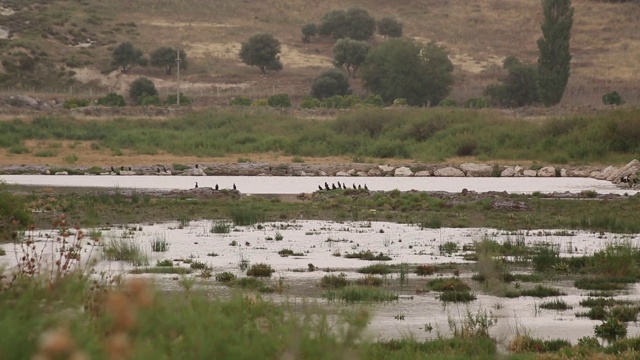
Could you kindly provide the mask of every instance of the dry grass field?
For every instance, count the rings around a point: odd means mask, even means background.
[[[101,74],[109,66],[111,50],[121,41],[131,41],[147,53],[160,46],[179,46],[187,51],[191,66],[184,73],[186,93],[198,99],[199,105],[227,102],[229,98],[241,94],[255,98],[286,91],[295,100],[307,94],[312,78],[331,65],[333,40],[315,37],[308,45],[301,41],[300,28],[304,23],[317,22],[327,10],[357,6],[367,9],[376,19],[392,15],[403,22],[405,36],[421,41],[433,40],[447,46],[456,68],[456,83],[451,97],[459,101],[481,95],[483,88],[501,75],[500,65],[505,56],[514,55],[526,61],[536,62],[538,52],[536,42],[540,35],[541,5],[539,0],[454,0],[338,1],[268,0],[264,1],[208,0],[28,0],[23,3],[37,3],[17,10],[12,16],[30,16],[44,24],[45,37],[33,29],[16,30],[9,46],[14,53],[36,48],[47,53],[42,59],[63,71],[74,71],[69,76],[77,82],[72,86],[123,92],[136,77],[142,75],[153,77],[161,91],[167,92],[175,86],[173,77],[164,75],[162,69],[135,67],[130,74]],[[571,47],[573,55],[572,73],[562,105],[573,107],[601,106],[600,98],[606,91],[617,90],[629,104],[640,104],[640,31],[640,2],[629,2],[620,4],[588,0],[574,0],[575,13]],[[273,33],[282,43],[283,71],[260,77],[258,69],[243,65],[238,58],[240,43],[259,31]],[[33,90],[66,89],[66,83],[59,78],[32,86]],[[94,43],[89,47],[76,46],[83,36]],[[364,93],[358,79],[351,84],[356,93]],[[10,16],[2,16],[0,26],[7,29]],[[385,41],[380,37],[375,37],[371,43]]]

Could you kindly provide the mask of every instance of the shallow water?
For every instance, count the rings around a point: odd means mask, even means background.
[[[543,193],[560,192],[578,193],[591,190],[599,193],[626,194],[633,195],[638,191],[619,188],[610,182],[588,178],[540,178],[536,177],[500,178],[489,177],[485,178],[471,177],[454,178],[438,177],[307,177],[247,176],[139,176],[84,175],[1,175],[0,180],[11,184],[48,186],[159,189],[165,190],[193,188],[196,182],[202,187],[213,187],[217,184],[223,189],[230,189],[235,184],[240,192],[247,194],[294,194],[314,192],[326,182],[330,185],[339,182],[351,188],[355,185],[367,186],[371,191],[387,191],[396,189],[402,191],[410,190],[459,192],[464,188],[475,192],[504,191],[511,193],[532,193],[538,191]]]
[[[115,239],[126,238],[139,244],[149,254],[151,267],[160,259],[191,259],[201,261],[212,267],[214,273],[229,271],[240,276],[239,262],[246,260],[251,264],[266,262],[276,270],[273,279],[283,277],[291,289],[283,295],[269,295],[277,301],[294,300],[307,293],[319,293],[316,283],[330,270],[345,273],[350,280],[363,276],[355,270],[376,262],[344,258],[345,254],[367,250],[392,256],[391,264],[405,263],[417,264],[466,263],[460,251],[452,255],[442,254],[438,247],[446,242],[455,242],[459,248],[488,236],[498,241],[524,240],[527,245],[546,243],[557,245],[563,257],[590,254],[615,241],[627,241],[636,246],[640,245],[640,236],[576,231],[538,230],[513,233],[484,228],[456,228],[424,229],[411,225],[382,222],[353,222],[301,221],[265,223],[260,230],[256,226],[234,227],[229,234],[214,234],[210,232],[215,221],[194,221],[182,229],[177,222],[151,225],[140,225],[102,230],[102,243]],[[490,333],[503,345],[518,331],[527,331],[533,336],[547,339],[564,338],[574,343],[582,336],[593,336],[593,327],[601,322],[575,317],[575,312],[586,311],[577,304],[588,292],[574,288],[569,281],[550,283],[568,294],[559,297],[575,308],[570,310],[558,311],[539,309],[538,305],[553,298],[539,299],[528,297],[509,299],[483,294],[478,287],[475,292],[478,299],[466,305],[442,305],[435,292],[416,294],[414,289],[423,287],[426,281],[438,276],[419,277],[410,273],[408,285],[398,292],[405,295],[397,302],[371,305],[373,316],[366,333],[373,338],[397,338],[410,335],[418,339],[450,335],[449,318],[462,321],[468,309],[474,315],[480,308],[492,313],[499,320]],[[97,271],[126,272],[133,266],[121,262],[101,261],[96,266]],[[155,278],[157,286],[179,290],[175,275],[147,275],[140,275]],[[0,266],[14,266],[16,262],[16,248],[9,244],[3,246],[8,255],[0,257]],[[200,280],[198,286],[212,287],[219,293],[224,294],[229,291],[212,278]],[[151,252],[151,241],[165,238],[169,245],[167,252]],[[640,284],[635,284],[621,297],[640,301]],[[305,256],[280,257],[277,252],[283,249],[290,249]],[[389,284],[397,286],[399,282],[397,273],[384,277]],[[40,248],[47,244],[45,233],[35,233]],[[637,323],[629,323],[629,336],[640,333]],[[319,269],[313,272],[306,271],[310,262]],[[426,324],[431,324],[433,331],[428,333],[424,329]],[[101,251],[99,246],[93,250],[95,255],[100,255]],[[394,319],[399,314],[405,315],[404,320]],[[468,278],[472,274],[464,272],[461,277]],[[279,233],[283,240],[274,240]],[[177,266],[189,266],[176,261]],[[337,252],[344,256],[333,256]],[[207,256],[213,252],[218,256]]]

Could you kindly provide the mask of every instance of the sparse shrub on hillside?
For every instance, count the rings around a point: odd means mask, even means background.
[[[129,91],[129,95],[136,103],[140,104],[141,99],[145,97],[152,96],[156,96],[158,93],[153,82],[149,79],[145,77],[138,77],[130,86]]]
[[[269,106],[268,101],[268,99],[257,99],[251,103],[251,106],[254,107],[265,107]]]
[[[457,106],[457,102],[453,99],[442,99],[438,105],[438,106],[443,107],[455,107]]]
[[[146,66],[147,62],[146,59],[144,59],[142,50],[135,48],[131,42],[124,42],[114,49],[112,53],[112,65],[118,66],[123,73],[127,73],[133,66],[138,65]]]
[[[232,106],[250,106],[252,102],[250,98],[243,96],[237,96],[232,99],[229,104]]]
[[[88,99],[82,99],[73,97],[68,99],[64,101],[63,107],[66,109],[70,109],[89,106],[90,102]]]
[[[624,101],[620,95],[615,91],[612,91],[603,95],[602,100],[605,105],[620,105],[624,103]]]
[[[358,69],[364,62],[371,47],[366,41],[353,40],[349,38],[339,39],[333,47],[334,61],[334,65],[337,67],[344,67],[352,78],[356,78],[356,72]]]
[[[183,106],[190,105],[192,102],[190,98],[181,93],[180,94],[180,105]],[[168,105],[176,105],[177,103],[177,95],[175,94],[169,94],[165,103]]]
[[[173,67],[177,65],[177,55],[178,53],[176,49],[169,47],[160,47],[151,52],[150,57],[150,62],[151,66],[157,67],[161,67],[165,69],[165,74],[170,76]],[[179,51],[180,57],[180,69],[182,70],[187,69],[188,64],[187,59],[187,55],[184,50],[180,49]]]
[[[312,97],[304,97],[300,103],[300,107],[304,109],[308,109],[319,108],[321,105],[320,100],[317,99]]]
[[[122,107],[126,105],[126,102],[123,96],[119,95],[115,93],[108,93],[107,95],[97,100],[97,104],[103,106]]]
[[[239,55],[241,60],[246,64],[250,66],[258,66],[263,74],[266,74],[266,70],[271,70],[278,71],[282,69],[282,63],[280,62],[279,55],[281,52],[280,42],[272,35],[267,33],[252,35],[247,41],[242,43]]]
[[[378,21],[378,33],[383,36],[389,38],[393,38],[402,37],[403,31],[403,24],[397,20],[393,18],[389,17],[385,17]]]
[[[284,93],[280,94],[273,95],[268,97],[267,101],[269,106],[271,107],[278,108],[287,108],[292,106],[291,102],[289,98],[288,94]]]
[[[311,96],[315,98],[322,99],[338,95],[345,95],[349,94],[349,82],[347,76],[341,71],[337,69],[332,69],[322,73],[321,75],[314,79],[311,88]]]
[[[489,101],[483,98],[470,98],[465,101],[465,108],[480,109],[489,107]]]
[[[307,23],[301,27],[301,30],[303,37],[302,39],[304,43],[308,43],[311,41],[311,37],[316,36],[317,34],[317,28],[315,23]]]

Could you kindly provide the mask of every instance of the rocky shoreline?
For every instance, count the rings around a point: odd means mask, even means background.
[[[309,176],[370,177],[390,176],[399,177],[526,177],[585,177],[609,181],[630,188],[640,188],[638,177],[640,170],[640,162],[635,159],[622,167],[606,166],[556,166],[530,167],[468,163],[458,165],[413,163],[405,165],[382,165],[362,163],[334,164],[317,164],[295,163],[280,164],[264,163],[216,163],[176,166],[161,164],[150,166],[93,167],[79,166],[55,167],[35,165],[12,165],[0,167],[0,174],[11,175],[21,174],[48,175],[122,175],[193,176]]]

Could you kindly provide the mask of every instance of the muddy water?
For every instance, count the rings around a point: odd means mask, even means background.
[[[530,193],[538,191],[543,193],[560,192],[568,192],[577,193],[582,191],[593,190],[599,193],[634,194],[638,191],[619,188],[610,182],[586,178],[483,178],[409,177],[286,177],[270,176],[266,177],[242,176],[142,176],[78,175],[74,176],[28,175],[1,175],[0,180],[10,184],[49,186],[124,188],[151,189],[188,189],[194,187],[196,181],[202,187],[214,187],[217,183],[221,188],[231,189],[234,183],[240,192],[248,194],[294,194],[317,191],[319,185],[343,183],[348,187],[367,185],[371,191],[387,191],[396,189],[402,191],[410,190],[459,192],[464,188],[475,192],[504,191],[511,193]]]
[[[284,296],[272,295],[276,301],[297,300],[322,294],[316,284],[327,271],[344,272],[350,280],[362,277],[356,270],[373,262],[345,258],[344,254],[369,250],[391,256],[390,264],[406,263],[415,264],[468,263],[462,257],[462,250],[449,255],[440,251],[440,246],[447,242],[455,242],[459,249],[487,236],[499,241],[523,241],[528,245],[547,243],[557,245],[563,257],[590,254],[613,242],[626,240],[636,246],[640,245],[640,235],[618,235],[576,231],[540,230],[511,233],[485,228],[455,229],[451,228],[425,229],[410,225],[381,222],[348,222],[302,221],[267,223],[260,226],[234,227],[229,234],[214,234],[209,231],[216,221],[198,221],[181,228],[178,222],[103,229],[101,242],[125,238],[138,244],[149,254],[151,266],[161,259],[191,259],[203,262],[212,267],[214,273],[229,271],[241,277],[240,262],[246,259],[250,264],[269,263],[276,271],[272,279],[284,278],[289,287]],[[400,289],[398,274],[385,276],[385,281],[402,296],[397,302],[371,305],[373,317],[366,333],[372,338],[397,338],[409,335],[419,339],[450,335],[449,318],[462,322],[468,310],[474,314],[481,309],[491,313],[499,320],[491,330],[492,335],[504,344],[518,331],[526,331],[534,336],[548,339],[563,338],[575,343],[580,337],[593,335],[593,327],[601,322],[575,317],[576,312],[587,311],[579,306],[579,301],[587,296],[587,292],[574,288],[571,281],[549,283],[568,294],[560,297],[574,308],[570,310],[558,311],[540,309],[538,305],[551,299],[539,299],[528,297],[509,299],[484,294],[480,286],[471,282],[478,299],[467,305],[442,305],[435,292],[416,294],[415,289],[424,287],[425,282],[439,275],[420,277],[410,274],[408,284]],[[113,261],[99,261],[95,270],[123,273],[131,269],[132,265]],[[155,278],[158,286],[178,290],[179,286],[175,275],[142,275]],[[0,258],[0,266],[15,266],[17,249],[10,245],[2,245],[8,254]],[[198,286],[206,286],[221,294],[229,292],[211,278],[199,280]],[[167,252],[151,252],[151,241],[165,239],[169,245]],[[640,301],[640,287],[636,284],[623,294],[623,298]],[[277,251],[288,248],[303,256],[279,257]],[[46,246],[46,234],[35,233],[39,246]],[[637,323],[629,323],[629,335],[640,333]],[[319,270],[312,272],[306,271],[311,263]],[[99,259],[100,247],[94,249],[94,256]],[[428,323],[434,328],[430,333],[424,330]],[[469,278],[472,272],[465,272],[460,277]],[[183,262],[175,261],[176,265],[187,267]],[[399,315],[404,315],[404,320],[395,319]]]

